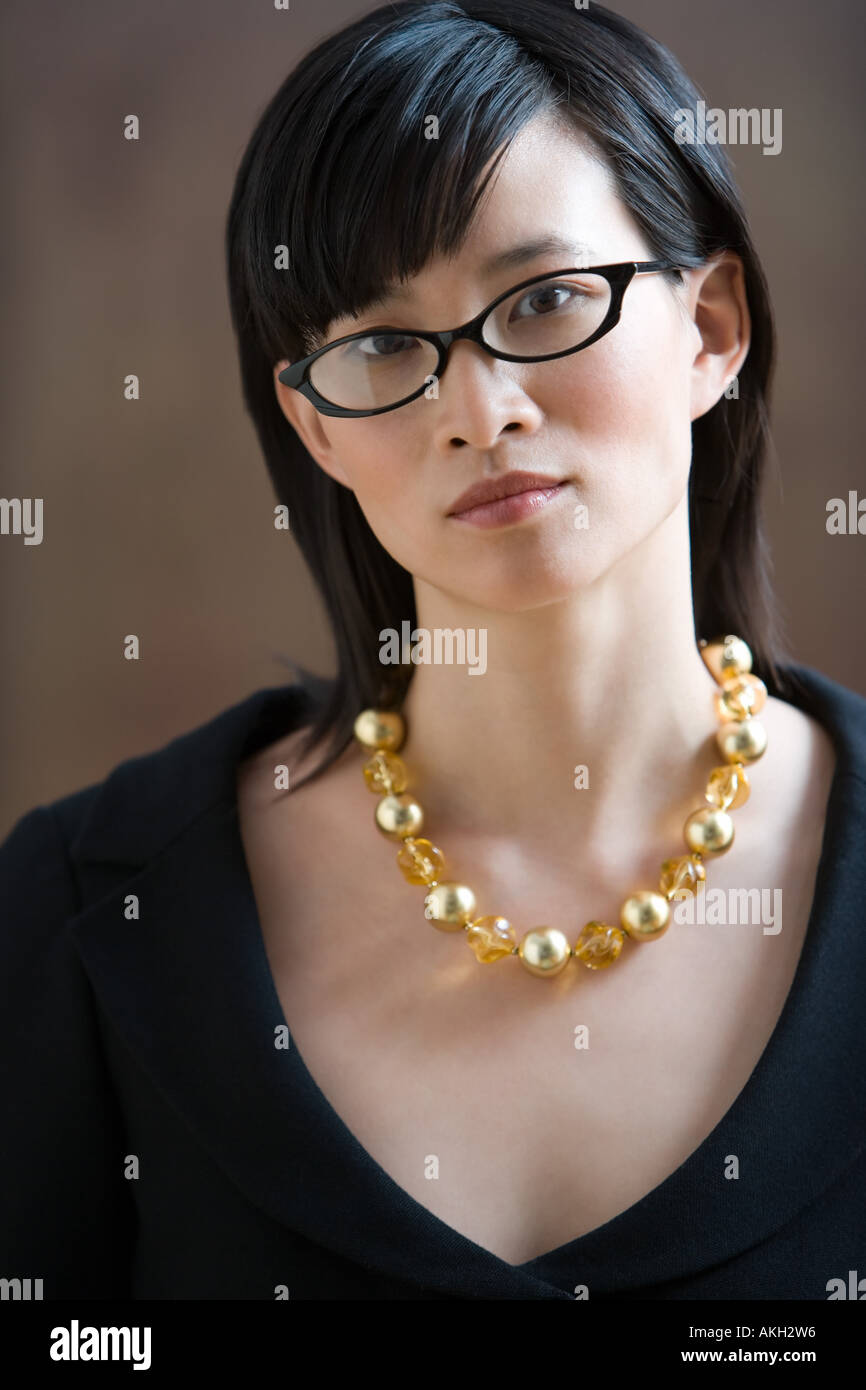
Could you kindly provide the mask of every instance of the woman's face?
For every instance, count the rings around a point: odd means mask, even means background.
[[[660,274],[637,275],[625,293],[620,322],[609,334],[579,353],[546,362],[514,363],[495,359],[473,342],[454,343],[436,394],[377,416],[349,419],[323,417],[300,394],[276,381],[284,360],[273,371],[281,408],[321,467],[354,492],[372,531],[392,557],[417,578],[465,603],[505,612],[520,611],[560,599],[595,580],[649,538],[681,502],[687,489],[691,457],[690,423],[713,406],[747,355],[749,324],[740,262],[729,256],[685,274],[685,285],[673,288]],[[448,329],[469,320],[498,295],[524,279],[565,268],[655,258],[630,213],[614,191],[611,175],[580,136],[542,119],[523,129],[506,156],[457,257],[431,262],[408,283],[410,298],[388,299],[373,311],[329,324],[326,340],[369,327]],[[516,522],[484,529],[449,513],[469,486],[513,470],[527,470],[565,484],[543,508]],[[575,254],[549,253],[485,274],[484,263],[499,253],[549,234],[574,246]]]

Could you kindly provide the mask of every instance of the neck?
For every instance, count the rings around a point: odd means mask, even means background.
[[[418,629],[486,629],[486,670],[472,675],[467,664],[417,664],[403,707],[408,732],[401,754],[410,775],[409,788],[425,810],[425,834],[446,852],[457,841],[483,847],[508,838],[543,861],[589,856],[599,870],[622,873],[624,862],[653,854],[663,836],[672,855],[685,853],[681,828],[687,815],[702,804],[704,782],[711,768],[722,761],[713,740],[718,724],[711,697],[718,687],[699,654],[694,627],[686,501],[654,534],[597,579],[560,600],[508,614],[476,607],[416,579]]]

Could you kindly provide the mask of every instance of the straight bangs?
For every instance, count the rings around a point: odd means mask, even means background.
[[[376,63],[351,64],[335,89],[329,81],[311,82],[313,97],[303,116],[304,141],[300,148],[291,141],[297,115],[279,92],[274,100],[286,117],[278,136],[261,154],[260,186],[271,191],[260,205],[261,248],[292,248],[282,267],[273,254],[254,256],[248,268],[257,279],[251,299],[261,307],[259,329],[272,360],[299,358],[320,345],[332,320],[359,315],[437,256],[453,256],[464,241],[484,193],[512,139],[532,118],[555,107],[560,99],[547,73],[510,37],[457,11],[445,32],[440,8],[427,26],[421,18],[409,33],[396,24],[393,43],[381,29],[376,36]]]

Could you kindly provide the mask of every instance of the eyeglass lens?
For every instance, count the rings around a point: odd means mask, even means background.
[[[607,314],[611,298],[611,285],[605,277],[581,270],[571,275],[553,277],[525,287],[495,306],[485,322],[482,335],[487,345],[515,356],[542,357],[574,349],[598,331]],[[349,410],[372,410],[395,404],[421,389],[436,372],[439,354],[433,343],[396,330],[386,333],[378,332],[338,345],[315,360],[308,376],[315,390],[331,404]]]

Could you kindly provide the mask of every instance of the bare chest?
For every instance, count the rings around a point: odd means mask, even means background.
[[[299,804],[278,816],[248,808],[242,816],[243,838],[274,982],[295,1047],[334,1111],[395,1183],[451,1227],[512,1264],[523,1263],[611,1220],[663,1181],[705,1140],[738,1096],[766,1047],[794,979],[811,907],[824,817],[803,824],[797,845],[714,864],[715,920],[674,923],[659,941],[627,946],[620,961],[607,972],[590,972],[572,963],[556,981],[537,980],[512,959],[480,966],[459,934],[439,933],[423,918],[421,891],[382,871],[382,859],[363,837],[335,841],[309,802],[303,815]],[[543,921],[574,920],[575,901],[564,886],[545,889]],[[757,921],[743,917],[743,887],[765,889]]]

